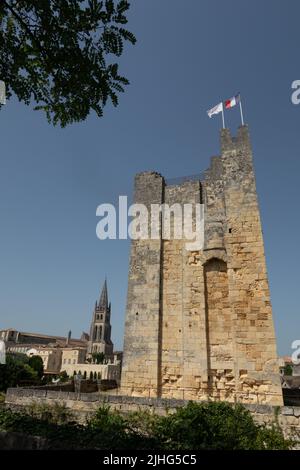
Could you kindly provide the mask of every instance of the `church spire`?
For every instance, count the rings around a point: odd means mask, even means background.
[[[108,308],[108,296],[107,285],[107,281],[105,278],[105,280],[100,297],[98,305],[99,308],[107,310]]]
[[[110,303],[108,299],[107,280],[105,279],[100,296],[99,301],[95,305],[90,331],[90,336],[88,346],[88,354],[90,358],[93,353],[103,352],[106,358],[111,358],[113,354],[113,344],[111,340],[111,325],[110,320],[111,308]]]

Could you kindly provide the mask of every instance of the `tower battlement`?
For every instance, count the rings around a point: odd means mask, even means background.
[[[124,356],[121,386],[125,394],[140,396],[169,397],[199,400],[210,399],[281,405],[282,399],[267,273],[248,126],[241,126],[234,138],[228,129],[221,129],[221,155],[212,158],[210,167],[198,178],[169,185],[161,174],[154,172],[145,172],[135,176],[135,203],[152,204],[203,203],[205,214],[205,242],[202,250],[190,252],[186,248],[186,240],[167,240],[162,238],[154,240],[133,240],[131,246],[124,347]]]

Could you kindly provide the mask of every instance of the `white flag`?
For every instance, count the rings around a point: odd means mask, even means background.
[[[4,81],[0,80],[0,104],[6,104],[6,90],[5,83]]]
[[[210,119],[213,115],[218,114],[221,112],[223,112],[223,102],[221,102],[215,106],[209,110],[208,109],[207,113]]]

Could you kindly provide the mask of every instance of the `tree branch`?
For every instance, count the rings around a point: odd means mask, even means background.
[[[6,6],[11,13],[17,20],[20,24],[26,31],[34,43],[40,51],[40,53],[45,57],[43,58],[47,59],[47,54],[43,48],[41,47],[40,43],[24,20],[23,19],[9,4],[6,0],[3,0],[4,5]]]

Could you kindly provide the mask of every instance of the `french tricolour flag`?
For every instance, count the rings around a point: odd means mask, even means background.
[[[225,109],[229,109],[240,103],[240,93],[238,93],[238,94],[231,98],[225,101],[224,104]]]

